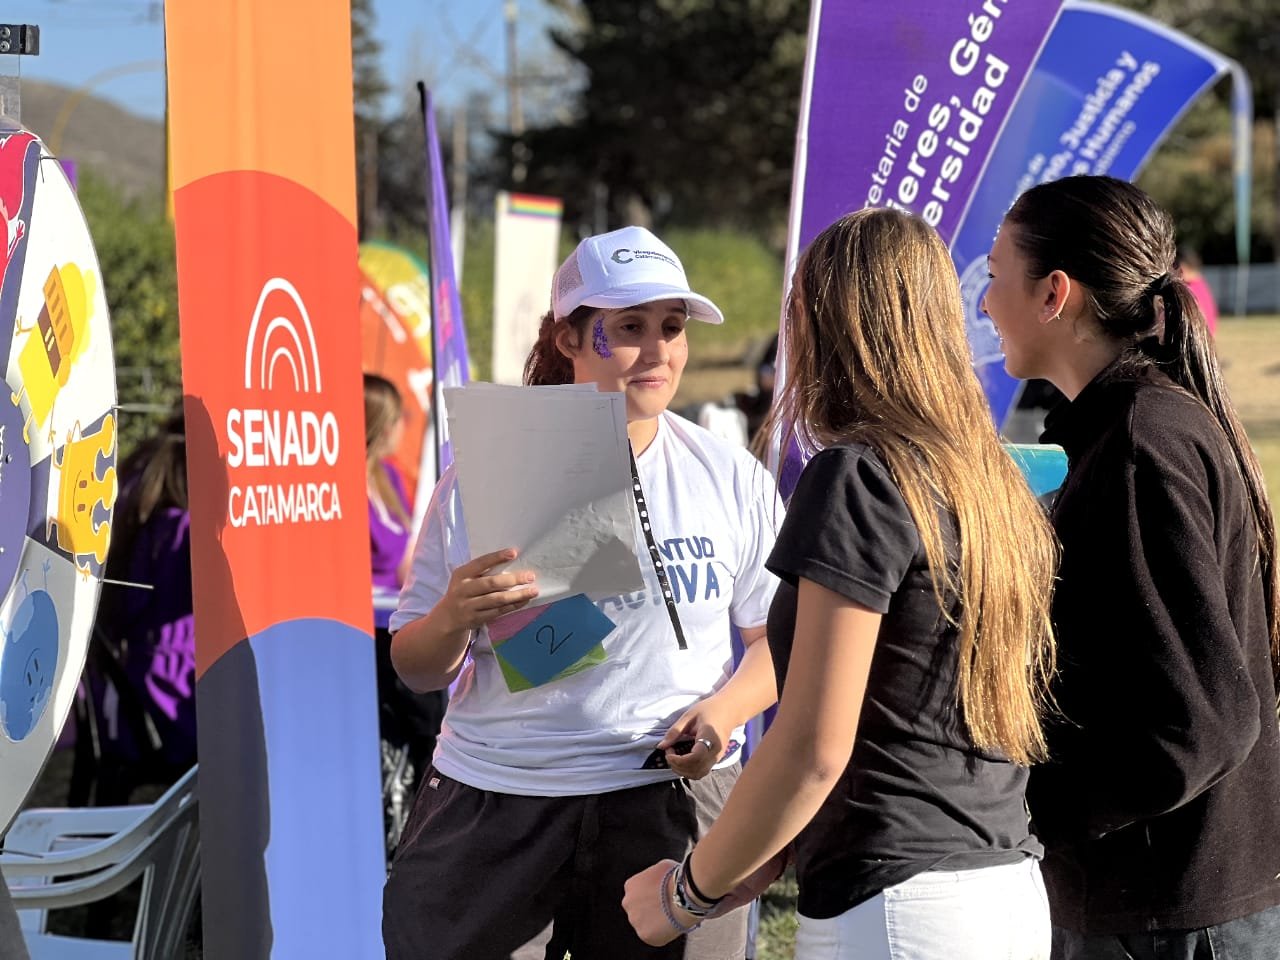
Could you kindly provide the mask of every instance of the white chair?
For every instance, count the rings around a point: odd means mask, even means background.
[[[21,812],[6,836],[0,867],[10,889],[32,960],[172,960],[180,955],[199,884],[199,844],[197,820],[196,771],[195,766],[152,805],[100,808],[33,809]],[[118,892],[141,877],[139,906],[131,941],[103,941],[50,934],[47,929],[47,911],[97,902]]]

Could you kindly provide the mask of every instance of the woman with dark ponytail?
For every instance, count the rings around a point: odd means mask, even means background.
[[[1203,317],[1190,291],[1174,269],[1175,239],[1171,219],[1141,189],[1110,177],[1073,177],[1034,187],[1013,204],[990,254],[991,283],[983,304],[1000,333],[1010,374],[1050,380],[1068,400],[1050,415],[1042,440],[1064,446],[1071,464],[1052,516],[1064,552],[1053,608],[1061,671],[1054,689],[1062,717],[1048,729],[1050,762],[1033,770],[1027,794],[1036,832],[1048,847],[1043,869],[1051,903],[1055,960],[1170,957],[1275,960],[1280,942],[1280,743],[1276,712],[1280,641],[1276,530],[1261,471],[1225,388]]]

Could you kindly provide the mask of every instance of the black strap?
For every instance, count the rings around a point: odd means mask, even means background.
[[[633,484],[632,488],[647,546],[674,630],[678,645],[681,650],[687,650],[687,644],[679,618],[675,599],[653,535],[646,503],[639,477],[634,451],[629,445],[630,462]]]

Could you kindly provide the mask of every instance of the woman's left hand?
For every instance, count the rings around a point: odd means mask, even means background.
[[[651,946],[662,946],[682,935],[670,921],[663,909],[663,898],[677,922],[685,926],[692,926],[697,920],[673,902],[672,880],[667,876],[676,864],[675,860],[664,860],[630,877],[625,883],[622,904],[632,925],[640,939]]]
[[[666,751],[666,757],[669,767],[683,778],[694,780],[704,778],[722,757],[726,745],[720,731],[730,732],[735,725],[719,710],[714,696],[698,701],[672,725],[657,746]],[[693,740],[691,749],[682,755],[673,749],[676,743]]]

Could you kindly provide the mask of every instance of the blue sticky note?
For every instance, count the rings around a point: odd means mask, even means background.
[[[1035,496],[1039,497],[1058,489],[1064,482],[1068,467],[1065,451],[1060,446],[1040,444],[1020,444],[1006,443],[1005,448],[1020,468]]]
[[[605,638],[616,625],[595,607],[584,593],[550,604],[541,615],[495,648],[498,655],[517,671],[533,686],[544,684],[579,661]]]

